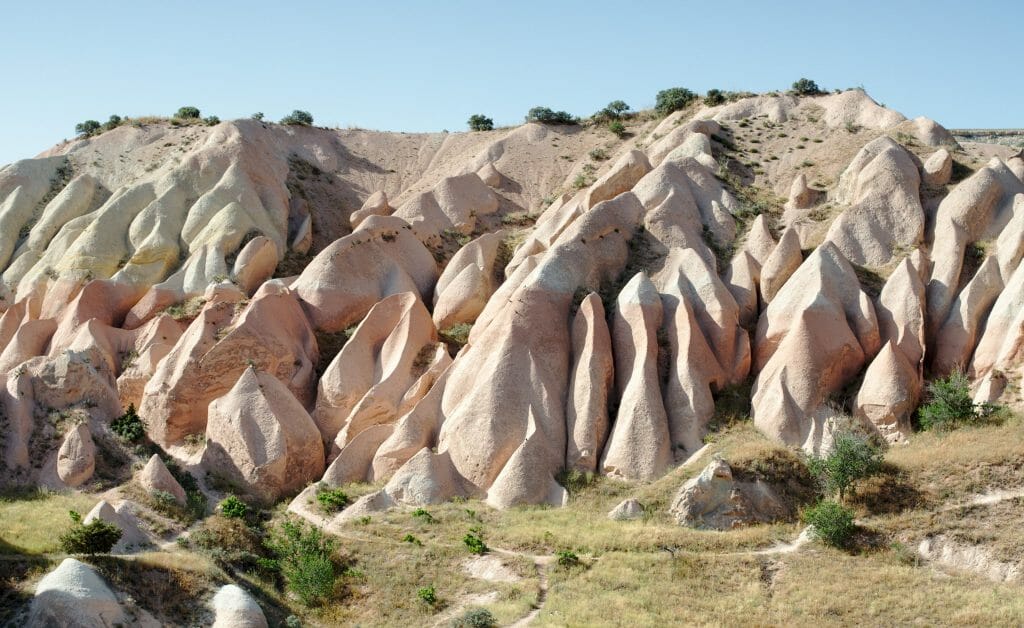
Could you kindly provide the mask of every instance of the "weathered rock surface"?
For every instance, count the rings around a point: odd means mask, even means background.
[[[234,482],[264,502],[272,502],[285,495],[297,492],[307,484],[319,478],[324,469],[324,451],[320,435],[313,420],[288,389],[272,375],[247,368],[229,393],[211,402],[206,434],[207,444],[202,466],[210,472]]]
[[[135,479],[143,489],[151,493],[156,491],[160,491],[171,495],[179,505],[185,506],[186,502],[186,494],[179,482],[174,478],[158,454],[153,454],[145,466],[140,470]]]
[[[87,424],[80,423],[68,430],[58,451],[56,471],[59,478],[68,486],[77,487],[83,484],[91,478],[95,469],[96,448]]]
[[[107,584],[87,565],[73,558],[65,558],[55,570],[49,573],[37,584],[28,621],[29,626],[66,626],[76,628],[113,628],[120,625],[126,625],[128,618]]]
[[[263,611],[253,598],[243,589],[232,583],[221,587],[214,596],[210,603],[215,616],[212,628],[266,628],[268,624]]]
[[[617,521],[633,520],[642,517],[644,512],[643,507],[637,499],[633,498],[628,498],[620,503],[608,513],[608,518]]]
[[[614,381],[614,363],[611,338],[606,321],[604,307],[597,293],[590,293],[581,301],[572,326],[573,365],[570,378],[566,412],[568,439],[566,458],[566,468],[593,473],[598,472],[598,461],[609,433],[608,401]]]
[[[730,466],[724,460],[715,459],[696,477],[685,482],[675,496],[669,511],[676,519],[679,524],[697,528],[707,528],[719,530],[728,530],[747,525],[770,522],[788,518],[791,509],[785,505],[774,489],[764,482],[742,482],[734,480]]]
[[[496,264],[506,232],[500,231],[483,235],[462,247],[449,262],[436,284],[433,303],[434,307],[432,318],[437,328],[443,330],[457,324],[474,322],[497,287],[498,281]]]

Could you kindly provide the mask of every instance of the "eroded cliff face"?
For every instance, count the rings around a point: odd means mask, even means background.
[[[309,483],[386,482],[359,510],[473,495],[497,507],[565,501],[558,474],[567,469],[639,480],[655,479],[700,448],[723,389],[749,391],[753,423],[774,440],[814,450],[828,444],[834,417],[846,413],[889,440],[904,438],[928,373],[962,368],[978,382],[978,398],[1015,402],[1024,363],[1024,269],[1024,161],[1006,146],[963,147],[931,120],[908,121],[857,91],[818,97],[764,96],[629,122],[632,136],[618,140],[599,127],[524,127],[472,134],[393,134],[280,126],[249,120],[209,126],[129,125],[0,169],[0,355],[4,482],[76,487],[89,480],[96,450],[128,403],[138,407],[150,439],[197,470],[225,476],[266,502],[293,495]],[[54,411],[76,414],[78,421],[47,421]]]

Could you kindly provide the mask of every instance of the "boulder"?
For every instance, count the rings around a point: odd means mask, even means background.
[[[135,479],[142,488],[149,493],[160,491],[171,495],[179,505],[184,506],[188,500],[184,490],[180,484],[172,475],[158,454],[153,454],[145,466],[140,470]]]
[[[146,533],[142,530],[141,523],[135,513],[131,502],[123,501],[115,508],[105,500],[101,500],[83,519],[83,523],[87,525],[95,520],[101,520],[116,526],[122,531],[122,536],[111,550],[111,554],[130,554],[152,546],[152,542]]]
[[[643,152],[634,149],[625,154],[614,163],[608,172],[603,175],[589,188],[583,202],[583,209],[589,210],[602,201],[610,200],[623,192],[630,190],[639,180],[651,170],[651,166],[646,156]]]
[[[772,235],[768,226],[767,217],[763,214],[759,214],[751,224],[747,234],[745,242],[743,244],[743,250],[749,253],[756,262],[760,271],[778,244]]]
[[[390,215],[393,211],[388,202],[388,197],[384,191],[377,191],[370,195],[363,204],[360,209],[352,213],[350,217],[350,223],[353,230],[357,229],[362,222],[370,216],[385,216]]]
[[[500,173],[492,162],[488,162],[477,171],[477,175],[488,187],[496,188],[500,187],[504,181],[504,176]]]
[[[57,474],[61,481],[69,487],[77,487],[83,484],[91,478],[95,469],[95,462],[96,448],[87,424],[80,423],[68,430],[58,451],[56,467]]]
[[[958,369],[966,369],[977,344],[978,334],[983,331],[986,320],[993,305],[1004,289],[1004,283],[995,257],[989,257],[982,264],[972,278],[954,300],[945,321],[939,329],[932,344],[931,369],[933,373],[943,377]]]
[[[919,364],[912,364],[902,352],[897,349],[894,341],[888,341],[866,369],[862,384],[854,402],[854,417],[860,419],[873,426],[884,439],[891,443],[906,442],[912,432],[911,420],[921,395],[922,382]]]
[[[612,328],[612,338],[617,388],[620,394],[620,403],[610,436],[600,462],[601,473],[630,480],[648,480],[658,477],[667,469],[673,458],[667,414],[662,399],[658,369],[658,332],[663,320],[663,308],[660,296],[648,277],[642,272],[634,276],[622,290],[617,299]]]
[[[927,186],[934,187],[940,187],[949,183],[951,177],[953,160],[951,155],[948,150],[941,148],[925,159],[923,166],[923,181]]]
[[[434,294],[433,321],[438,329],[446,329],[460,323],[473,323],[497,288],[500,269],[496,268],[496,263],[504,243],[505,231],[485,234],[463,246],[452,258],[438,280]]]
[[[644,509],[640,502],[635,498],[629,498],[616,505],[608,514],[608,518],[615,521],[621,521],[640,519],[644,513]]]
[[[801,210],[808,209],[812,207],[817,196],[817,192],[808,185],[807,179],[805,174],[801,173],[796,177],[791,185],[788,200],[785,206],[786,209]]]
[[[248,295],[252,295],[263,282],[271,278],[279,261],[279,256],[276,246],[272,240],[263,236],[258,236],[248,242],[239,252],[234,262],[231,276],[241,289]]]
[[[262,610],[253,598],[242,588],[233,584],[228,584],[220,587],[210,602],[214,615],[214,621],[211,628],[267,628],[268,623]]]
[[[128,624],[128,619],[113,592],[91,567],[73,558],[65,558],[57,568],[42,578],[37,585],[27,622],[27,626],[62,626],[72,628],[111,628]]]
[[[724,274],[723,281],[739,308],[739,321],[741,326],[748,328],[756,322],[760,309],[759,292],[760,266],[748,251],[742,249],[731,261]]]
[[[288,494],[296,493],[309,483],[319,478],[324,471],[324,453],[321,437],[313,420],[288,389],[272,375],[250,368],[245,370],[233,388],[225,395],[211,402],[207,427],[207,446],[201,463],[206,470],[236,483],[262,502],[271,503]]]
[[[573,363],[570,378],[566,412],[568,442],[565,467],[589,473],[597,472],[599,459],[609,432],[608,401],[614,378],[614,368],[611,339],[605,316],[605,310],[598,294],[592,292],[583,299],[575,316],[572,328]]]
[[[726,461],[716,458],[695,477],[684,483],[675,496],[669,511],[680,525],[719,530],[729,530],[748,525],[778,521],[791,516],[791,510],[771,486],[759,480],[754,482],[742,482],[734,479],[731,468]]]

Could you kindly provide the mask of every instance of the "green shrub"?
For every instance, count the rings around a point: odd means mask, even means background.
[[[418,508],[412,512],[412,517],[421,519],[427,523],[435,523],[435,518],[431,514],[431,513],[422,508]]]
[[[177,110],[174,116],[175,118],[184,119],[198,119],[202,116],[198,108],[191,106],[183,106]]]
[[[620,120],[614,120],[608,124],[608,130],[619,138],[623,138],[626,134],[626,127]]]
[[[59,541],[62,551],[71,554],[88,554],[109,553],[113,547],[120,539],[122,535],[121,529],[117,526],[98,519],[86,524],[81,523],[81,516],[76,511],[70,511],[69,515],[75,524],[68,532],[60,536]]]
[[[407,533],[402,540],[403,542],[412,544],[418,546],[423,546],[422,542],[415,536]]]
[[[616,100],[611,102],[604,108],[594,114],[592,118],[597,121],[616,120],[626,115],[630,111],[630,106],[622,100]]]
[[[840,501],[844,500],[847,491],[853,492],[857,481],[880,472],[883,456],[882,450],[873,444],[865,437],[848,432],[838,432],[834,438],[831,450],[824,456],[812,456],[808,461],[808,469],[821,483],[828,496],[838,493]]]
[[[308,112],[300,110],[294,110],[293,112],[280,120],[280,124],[289,125],[300,125],[307,126],[312,125],[314,120],[312,115]]]
[[[250,118],[257,121],[262,121],[265,117],[263,112],[256,112],[251,115]]]
[[[327,513],[334,513],[343,510],[350,502],[349,496],[340,488],[331,489],[327,488],[323,488],[317,492],[316,497],[320,509]]]
[[[991,418],[997,409],[994,405],[985,403],[975,404],[970,396],[969,383],[966,375],[958,370],[949,375],[949,377],[932,381],[927,388],[928,402],[918,410],[919,423],[922,429],[951,430],[963,426],[981,423]]]
[[[473,532],[469,532],[464,536],[463,541],[464,543],[471,553],[479,555],[483,555],[487,553],[489,549],[479,534]]]
[[[267,547],[277,556],[278,564],[288,589],[297,596],[305,605],[310,606],[330,598],[334,590],[336,574],[333,556],[336,548],[334,540],[327,537],[315,526],[307,526],[301,522],[285,521],[270,536],[266,543]]]
[[[801,78],[792,84],[792,91],[798,95],[805,96],[819,95],[824,93],[819,87],[815,81],[805,78]]]
[[[549,108],[538,106],[530,109],[525,118],[527,122],[536,122],[551,125],[568,125],[577,124],[578,120],[570,114],[564,111],[554,111]]]
[[[486,609],[480,608],[474,608],[466,611],[460,616],[452,620],[451,624],[452,628],[493,628],[497,625],[497,621],[493,614]]]
[[[120,416],[114,419],[111,424],[111,430],[120,438],[128,442],[135,442],[143,438],[145,434],[144,426],[133,404],[130,404],[127,410]]]
[[[598,481],[599,476],[592,472],[586,472],[575,469],[564,469],[556,475],[556,481],[565,488],[570,497],[574,497],[588,487]]]
[[[123,121],[121,117],[117,115],[111,115],[106,123],[104,123],[103,128],[104,131],[108,131],[113,129],[121,125]]]
[[[658,92],[656,96],[656,101],[655,110],[660,115],[665,116],[675,111],[683,109],[687,107],[697,99],[697,94],[686,88],[680,87],[673,87]]]
[[[214,126],[220,123],[219,117],[215,116],[209,116],[205,118],[204,117],[203,122],[208,126]]]
[[[85,137],[90,137],[99,133],[102,129],[102,125],[96,120],[86,120],[86,121],[76,124],[75,129],[76,134]]]
[[[417,597],[424,602],[431,606],[435,606],[438,600],[434,586],[431,585],[426,587],[420,588],[417,592]]]
[[[589,152],[589,156],[591,160],[598,161],[604,161],[609,160],[610,156],[606,149],[601,148],[595,148]]]
[[[481,114],[472,114],[469,118],[467,123],[471,131],[488,131],[493,130],[494,126],[492,119]]]
[[[806,523],[813,526],[813,535],[828,545],[835,547],[843,547],[847,545],[855,530],[853,511],[834,501],[824,501],[804,511],[803,518]]]
[[[580,560],[577,554],[570,550],[561,550],[556,553],[558,565],[563,568],[571,568],[580,565]]]
[[[218,505],[222,516],[229,518],[236,518],[240,519],[245,518],[248,512],[248,508],[247,504],[235,495],[230,495]]]
[[[712,106],[720,105],[726,102],[727,98],[723,91],[716,89],[709,89],[706,94],[703,100],[705,105]]]

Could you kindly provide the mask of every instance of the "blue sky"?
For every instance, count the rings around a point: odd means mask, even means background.
[[[616,98],[638,108],[652,105],[657,90],[672,86],[760,91],[786,88],[803,75],[828,88],[863,86],[879,101],[912,117],[925,114],[950,127],[1024,127],[1024,90],[1018,50],[1024,26],[1024,2],[1017,0],[964,1],[750,2],[459,1],[413,2],[238,2],[136,1],[72,2],[11,2],[0,25],[0,56],[5,62],[0,110],[0,164],[34,155],[72,134],[76,122],[119,115],[169,114],[186,103],[225,120],[261,111],[274,120],[296,108],[311,111],[319,124],[410,131],[462,130],[470,113],[486,113],[499,124],[518,123],[528,108],[539,104],[586,116]]]

